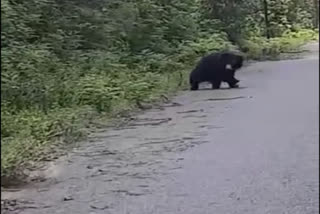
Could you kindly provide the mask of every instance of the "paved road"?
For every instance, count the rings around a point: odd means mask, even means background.
[[[68,156],[54,164],[46,171],[47,180],[39,184],[35,184],[18,192],[6,192],[3,197],[18,199],[16,210],[7,213],[40,214],[76,213],[81,214],[95,213],[120,214],[278,214],[315,214],[319,212],[319,164],[319,135],[318,131],[319,121],[319,95],[318,44],[312,44],[307,47],[311,51],[302,59],[297,60],[255,63],[245,68],[239,74],[243,88],[228,90],[207,90],[183,92],[170,103],[158,109],[153,109],[139,116],[125,127],[101,132],[92,137],[90,142],[75,150]]]

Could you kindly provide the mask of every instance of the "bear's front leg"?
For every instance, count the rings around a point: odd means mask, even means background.
[[[227,85],[228,84],[230,88],[239,88],[238,82],[239,84],[239,82],[240,81],[234,78],[233,78],[229,81],[227,81]]]

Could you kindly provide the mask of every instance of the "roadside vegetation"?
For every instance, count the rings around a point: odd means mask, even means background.
[[[32,161],[49,160],[56,145],[73,142],[86,135],[86,130],[91,127],[98,118],[111,118],[137,108],[143,103],[152,103],[187,86],[187,76],[197,59],[207,53],[222,50],[238,49],[244,52],[248,58],[257,60],[275,58],[281,53],[294,51],[308,41],[318,39],[318,1],[294,0],[267,0],[263,1],[249,0],[140,0],[133,1],[125,0],[31,0],[27,1],[15,0],[3,0],[1,6],[1,38],[2,42],[1,103],[1,178],[15,177]]]

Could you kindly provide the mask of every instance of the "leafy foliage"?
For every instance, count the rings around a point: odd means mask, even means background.
[[[3,0],[1,6],[2,71],[1,76],[1,131],[2,143],[1,158],[2,162],[1,171],[4,175],[8,175],[27,160],[34,160],[45,156],[42,152],[45,146],[61,137],[78,136],[79,130],[87,126],[90,120],[99,114],[120,112],[126,109],[130,109],[139,102],[155,100],[162,94],[176,91],[182,75],[182,88],[186,83],[185,74],[199,57],[211,51],[234,49],[239,47],[248,51],[250,57],[262,58],[263,55],[274,55],[312,37],[310,31],[300,31],[305,28],[311,28],[316,19],[314,1],[290,0],[268,0],[272,36],[286,36],[268,41],[263,37],[265,32],[263,14],[263,5],[260,1],[232,0],[139,0],[135,1],[105,0],[86,1],[82,0],[31,0],[27,1],[15,0]]]

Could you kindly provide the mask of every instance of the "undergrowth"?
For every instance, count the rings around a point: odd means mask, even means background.
[[[241,41],[239,43],[241,49],[247,49],[247,57],[250,59],[259,60],[270,59],[274,59],[278,57],[280,53],[285,53],[289,52],[298,51],[301,46],[307,42],[314,40],[318,40],[320,34],[316,31],[308,29],[303,29],[297,32],[293,32],[289,31],[284,33],[281,37],[277,37],[269,39],[269,40],[263,37],[251,37],[250,39]]]
[[[178,90],[188,87],[187,76],[197,59],[210,51],[228,50],[236,48],[229,41],[223,40],[216,43],[214,37],[203,38],[180,47],[178,53],[169,57],[161,55],[135,56],[130,59],[140,62],[132,68],[128,68],[128,64],[114,64],[118,72],[109,74],[104,72],[105,68],[96,66],[90,69],[101,69],[101,72],[90,72],[89,68],[87,74],[76,79],[69,79],[68,84],[56,86],[51,91],[53,97],[62,90],[62,95],[51,99],[64,100],[70,105],[63,107],[54,107],[50,109],[41,110],[46,107],[27,109],[17,112],[2,102],[1,119],[1,132],[2,136],[1,149],[1,174],[5,177],[15,175],[18,169],[25,167],[28,162],[46,160],[51,151],[47,148],[60,142],[68,143],[73,142],[85,136],[95,120],[101,117],[112,118],[124,112],[129,112],[138,107],[139,102],[151,103],[160,99],[162,95],[174,94]],[[283,52],[295,50],[306,42],[317,38],[315,31],[305,30],[297,33],[287,33],[283,37],[275,38],[268,41],[261,37],[250,38],[239,46],[247,48],[247,55],[249,59],[260,59],[266,56],[276,56]],[[91,63],[97,65],[102,62],[98,60]],[[143,62],[135,58],[144,58]],[[21,103],[28,101],[24,99]]]
[[[2,63],[1,84],[1,177],[14,178],[27,167],[30,163],[52,159],[58,146],[66,146],[85,137],[96,125],[96,121],[103,118],[113,118],[162,99],[163,95],[171,95],[180,90],[188,87],[188,74],[199,58],[210,52],[239,49],[244,52],[248,59],[264,59],[277,56],[282,52],[294,51],[307,41],[317,38],[318,32],[302,29],[310,29],[317,24],[316,2],[306,2],[290,0],[283,1],[273,0],[264,1],[264,6],[261,1],[189,0],[143,0],[131,1],[109,0],[82,1],[36,0],[22,1],[18,0],[2,0],[1,5],[1,59]],[[264,22],[264,8],[268,8],[269,26]],[[266,40],[266,32],[270,32],[272,39]]]

